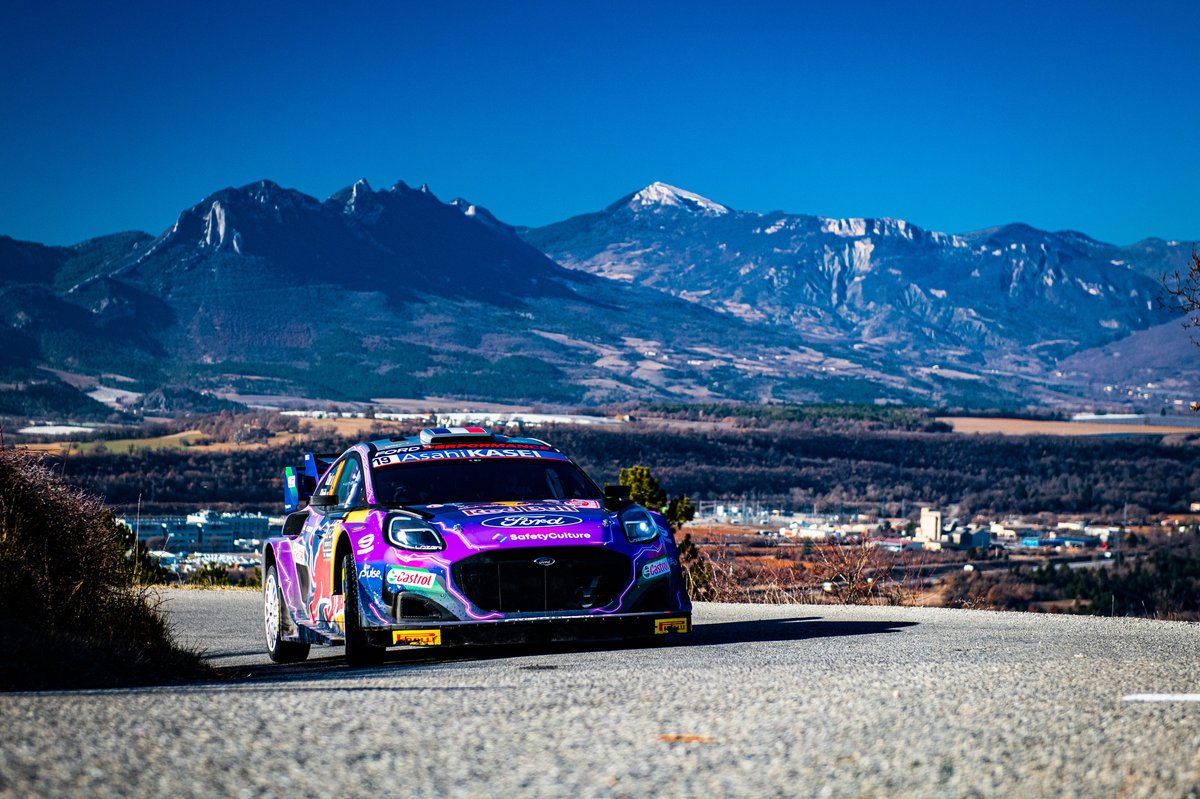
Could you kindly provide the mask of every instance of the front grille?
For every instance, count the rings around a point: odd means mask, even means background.
[[[559,547],[522,549],[490,552],[469,557],[455,564],[451,570],[455,583],[473,604],[485,610],[509,613],[547,611],[583,610],[605,606],[612,602],[627,585],[631,574],[630,559],[619,553],[596,547]],[[538,565],[537,559],[552,559],[551,565]]]

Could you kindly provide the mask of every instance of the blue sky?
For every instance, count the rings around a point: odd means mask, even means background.
[[[592,210],[659,179],[739,208],[847,216],[893,216],[936,230],[959,232],[1018,220],[1049,229],[1076,229],[1119,244],[1153,235],[1190,241],[1200,237],[1200,3],[660,3],[632,2],[460,3],[64,4],[8,3],[0,25],[0,234],[59,244],[119,230],[162,231],[186,207],[219,188],[265,177],[323,198],[363,176],[378,188],[395,182],[428,183],[440,198],[466,196],[513,224],[540,225]]]

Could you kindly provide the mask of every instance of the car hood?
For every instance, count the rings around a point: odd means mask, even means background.
[[[554,501],[472,504],[430,505],[420,507],[448,534],[458,534],[472,547],[491,547],[606,544],[611,542],[616,525],[612,523],[610,515],[597,500]]]

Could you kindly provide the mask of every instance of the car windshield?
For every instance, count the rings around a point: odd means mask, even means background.
[[[578,467],[567,461],[496,459],[464,459],[402,464],[375,468],[372,473],[376,502],[387,505],[417,505],[494,502],[520,502],[574,499],[603,499],[600,490]]]

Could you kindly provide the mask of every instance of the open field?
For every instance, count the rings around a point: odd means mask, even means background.
[[[123,454],[130,452],[132,448],[153,449],[178,448],[189,446],[204,437],[202,433],[196,430],[189,430],[157,437],[120,439],[107,441],[74,442],[66,441],[49,443],[25,444],[20,447],[30,451],[74,455],[95,453],[102,446],[104,451]]]
[[[72,456],[105,452],[113,454],[126,454],[135,449],[140,450],[187,449],[194,452],[248,452],[301,443],[313,437],[337,436],[358,439],[373,427],[381,426],[385,428],[391,423],[363,418],[339,419],[301,419],[301,433],[280,432],[262,440],[247,442],[218,442],[202,443],[207,437],[200,430],[190,430],[159,436],[98,441],[74,442],[65,440],[60,442],[21,444],[21,448],[30,451]]]
[[[1200,432],[1199,428],[1133,424],[1118,424],[1083,422],[1030,420],[1026,419],[970,417],[937,417],[937,421],[949,424],[957,434],[995,434],[1015,436],[1041,435],[1064,436],[1160,435]]]

